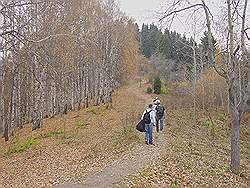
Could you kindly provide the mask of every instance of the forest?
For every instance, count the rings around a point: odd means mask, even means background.
[[[95,105],[102,103],[112,103],[112,91],[118,88],[122,82],[126,77],[127,72],[136,72],[135,62],[139,54],[137,48],[137,41],[134,34],[134,24],[119,12],[113,1],[103,2],[89,0],[83,1],[35,1],[5,1],[1,2],[1,27],[0,34],[1,38],[0,97],[0,132],[4,131],[5,140],[8,141],[10,129],[17,127],[22,128],[22,125],[27,123],[32,122],[34,130],[41,127],[43,118],[52,117],[59,114],[66,113],[70,110],[83,108],[88,106],[90,102]]]
[[[204,32],[204,36],[200,39],[201,41],[199,45],[192,37],[188,39],[184,34],[183,36],[175,31],[170,31],[166,28],[163,33],[157,26],[153,24],[148,25],[143,23],[142,28],[140,35],[141,37],[141,53],[147,58],[151,59],[155,67],[159,70],[162,68],[168,67],[168,69],[164,69],[167,71],[161,73],[161,77],[168,81],[173,82],[178,80],[180,81],[185,78],[191,81],[194,68],[194,61],[192,56],[193,52],[192,47],[195,46],[196,48],[196,52],[195,56],[196,60],[196,66],[197,74],[200,74],[202,70],[204,70],[210,67],[207,56],[208,52],[208,36],[207,32]],[[213,37],[213,47],[215,51],[216,41]]]

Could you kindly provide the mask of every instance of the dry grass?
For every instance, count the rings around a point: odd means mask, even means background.
[[[241,141],[241,172],[238,176],[231,173],[229,168],[230,156],[230,130],[228,127],[228,117],[219,112],[213,114],[214,129],[211,135],[211,124],[208,117],[199,114],[198,122],[197,126],[193,126],[191,117],[193,112],[185,109],[181,109],[177,110],[172,110],[168,113],[166,121],[167,125],[166,138],[170,146],[165,155],[148,167],[145,168],[142,172],[135,176],[130,176],[123,181],[121,185],[128,187],[195,187],[199,186],[218,187],[249,187],[250,185],[249,147],[250,133],[249,127],[244,118],[242,125],[242,130],[241,135],[244,135]]]
[[[31,131],[31,124],[26,125],[23,130],[16,130],[10,142],[4,142],[4,139],[0,140],[0,186],[7,187],[15,186],[40,187],[49,186],[71,181],[75,182],[79,181],[90,173],[96,172],[120,158],[127,153],[133,151],[138,142],[143,142],[142,135],[135,132],[134,128],[139,115],[151,99],[145,92],[134,85],[130,85],[122,88],[114,94],[114,100],[113,107],[108,107],[105,105],[68,113],[62,117],[56,117],[44,120],[44,125],[42,129],[34,132]],[[168,111],[166,122],[167,126],[166,135],[166,139],[170,146],[164,155],[151,166],[147,167],[137,176],[131,176],[123,182],[123,185],[131,187],[173,187],[186,186],[190,187],[197,186],[236,186],[245,187],[249,186],[249,176],[250,172],[249,161],[250,154],[249,143],[250,138],[249,123],[250,113],[243,118],[241,130],[241,136],[242,168],[241,173],[238,177],[229,172],[230,142],[230,137],[229,118],[221,111],[210,114],[213,121],[213,125],[208,117],[198,114],[197,126],[193,126],[192,113],[188,108],[184,109],[180,108],[176,109],[167,107]]]
[[[231,133],[230,126],[230,117],[225,112],[224,108],[211,108],[203,114],[197,107],[197,119],[195,124],[193,118],[192,100],[186,93],[179,92],[176,88],[172,89],[178,93],[170,93],[167,97],[164,95],[159,96],[167,108],[168,112],[166,120],[166,139],[170,146],[164,155],[157,161],[147,167],[138,174],[129,176],[120,183],[120,187],[198,187],[202,186],[211,187],[250,187],[250,168],[249,161],[250,155],[249,151],[250,129],[249,125],[250,119],[250,113],[246,114],[242,119],[241,132],[241,173],[237,175],[232,174],[229,167],[230,161],[230,137]],[[183,92],[183,86],[179,86]]]
[[[121,89],[114,94],[114,100],[112,108],[105,105],[68,113],[62,117],[59,116],[45,120],[43,128],[32,133],[30,124],[25,125],[22,130],[15,130],[14,135],[11,139],[11,141],[6,143],[3,139],[0,142],[1,147],[0,150],[1,155],[0,158],[0,185],[5,187],[16,186],[18,187],[23,186],[33,187],[48,186],[70,181],[77,181],[89,172],[98,170],[120,157],[122,153],[126,152],[128,147],[132,147],[141,139],[135,132],[134,126],[139,113],[141,113],[146,102],[140,98],[140,90],[137,90],[138,96],[135,93],[135,88],[127,87]],[[34,143],[29,141],[33,139],[37,142]]]

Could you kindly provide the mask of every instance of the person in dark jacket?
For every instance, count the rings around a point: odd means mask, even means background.
[[[151,104],[150,103],[148,107],[143,113],[141,119],[144,121],[145,125],[145,136],[146,144],[154,145],[153,142],[153,127],[156,123],[155,117],[155,113],[153,109],[153,105]]]
[[[164,122],[164,115],[165,109],[161,104],[160,100],[158,100],[160,99],[156,100],[155,112],[156,116],[155,114],[156,118],[156,131],[159,132],[159,127],[161,132],[162,130],[163,132]]]

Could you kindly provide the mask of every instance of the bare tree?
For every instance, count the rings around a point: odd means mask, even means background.
[[[215,53],[213,49],[212,38],[211,17],[211,13],[204,0],[201,0],[201,3],[194,4],[190,4],[184,7],[178,8],[184,2],[180,1],[175,2],[169,11],[165,12],[163,17],[159,20],[162,21],[170,17],[173,19],[179,13],[183,11],[187,11],[192,9],[195,11],[200,8],[203,8],[205,17],[208,34],[208,45],[209,51],[208,56],[210,64],[213,66],[217,73],[223,77],[226,81],[228,85],[229,100],[229,104],[232,121],[231,148],[231,168],[232,172],[238,174],[240,169],[240,122],[243,115],[247,110],[247,101],[249,97],[249,85],[248,81],[249,73],[249,60],[247,56],[248,52],[247,51],[245,42],[246,32],[246,26],[245,26],[247,6],[247,0],[241,1],[234,3],[235,1],[227,0],[227,17],[228,39],[226,42],[228,47],[225,50],[224,54],[225,58],[226,56],[224,66],[218,67],[215,62]],[[234,14],[238,14],[241,19],[241,29],[236,31],[238,20],[234,18]],[[240,35],[240,41],[236,41],[240,44],[237,45],[235,41],[235,35]],[[243,9],[241,15],[239,9],[239,3],[243,4]]]
[[[0,123],[3,124],[5,140],[9,140],[9,131],[13,127],[19,127],[28,122],[32,122],[32,131],[42,127],[43,118],[52,117],[59,114],[63,115],[69,110],[78,110],[83,107],[88,107],[90,102],[94,105],[99,105],[105,103],[112,103],[112,92],[122,84],[122,78],[124,73],[122,69],[127,67],[133,63],[127,61],[129,55],[133,55],[137,58],[138,54],[137,41],[134,33],[135,27],[118,9],[113,1],[104,2],[96,0],[56,0],[13,0],[11,1],[0,1],[0,15],[2,23],[2,27],[0,27],[1,50],[0,73],[0,109],[4,111],[0,115]],[[131,45],[136,47],[132,50],[130,49]],[[125,53],[129,49],[129,53]]]

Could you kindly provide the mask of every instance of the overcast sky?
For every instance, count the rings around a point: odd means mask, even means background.
[[[173,0],[118,0],[121,10],[126,13],[126,15],[133,17],[141,29],[142,23],[148,23],[146,24],[154,23],[164,29],[168,25],[164,24],[160,25],[158,21],[159,19],[159,14],[157,17],[156,12],[162,12],[166,10],[170,5]],[[197,25],[194,27],[194,22],[189,16],[191,15],[186,12],[183,12],[183,15],[176,18],[171,26],[170,30],[175,30],[179,33],[184,34],[189,37],[193,36],[193,32],[195,27],[195,33],[197,33],[196,39],[200,38],[205,30],[204,14],[202,10],[200,18],[197,18]],[[218,17],[222,12],[226,10],[225,0],[206,0],[207,5],[210,9],[210,10],[214,17],[214,21],[221,22],[222,27],[226,21],[221,19],[222,16]],[[249,28],[249,20],[250,18],[249,13],[249,9],[250,3],[248,3],[246,24],[247,24]],[[194,3],[200,2],[197,0],[188,0]],[[218,33],[214,27],[215,36]],[[217,29],[223,30],[224,29],[217,26]]]
[[[153,23],[157,25],[162,29],[166,28],[166,25],[162,24],[161,25],[158,21],[160,17],[158,13],[158,16],[157,13],[165,11],[170,5],[171,0],[118,0],[121,10],[127,14],[125,15],[127,15],[134,18],[138,24],[141,29],[142,24],[145,23],[149,24]],[[190,25],[192,25],[190,22],[189,24],[187,18],[185,15],[182,17],[177,17],[179,18],[175,20],[171,26],[170,30],[175,30],[179,33],[184,34],[189,37],[192,36]]]
[[[154,15],[156,11],[160,10],[162,5],[163,5],[164,0],[118,0],[119,3],[122,10],[123,11],[128,15],[134,17],[141,28],[142,23],[148,23],[157,22],[157,18]]]

